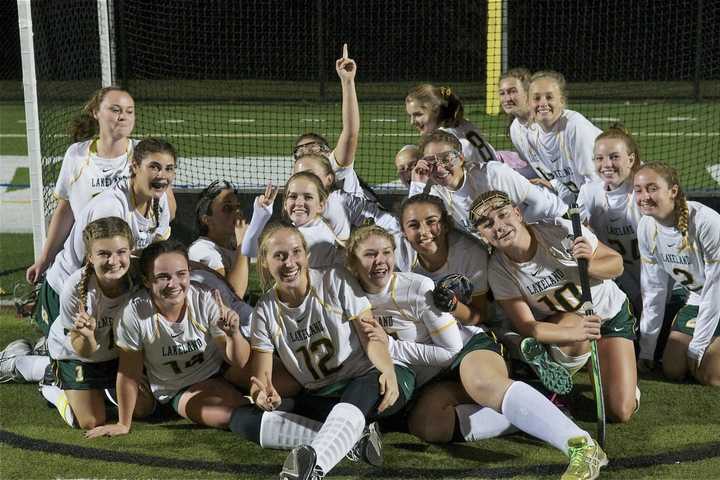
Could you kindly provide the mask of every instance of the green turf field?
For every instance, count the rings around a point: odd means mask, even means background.
[[[233,433],[194,426],[172,414],[146,422],[136,422],[130,436],[108,439],[85,440],[80,431],[68,429],[55,410],[47,406],[34,385],[2,384],[0,392],[0,479],[84,478],[249,479],[277,478],[285,452],[269,451],[239,439]],[[693,384],[674,384],[646,377],[639,383],[643,393],[641,409],[628,425],[609,425],[607,438],[610,463],[601,479],[651,479],[720,478],[720,417],[720,394],[718,390]],[[564,457],[557,451],[521,434],[469,444],[428,445],[406,434],[390,433],[384,436],[386,466],[382,471],[344,461],[332,472],[332,478],[423,479],[538,478],[557,478],[565,467]],[[583,427],[594,433],[592,393],[585,373],[581,371],[571,412]],[[39,335],[35,328],[9,314],[0,314],[0,347],[21,336],[34,340]]]

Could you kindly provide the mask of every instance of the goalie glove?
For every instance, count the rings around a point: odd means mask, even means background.
[[[437,283],[433,292],[433,299],[438,309],[447,312],[452,312],[456,309],[458,302],[469,304],[471,300],[473,287],[469,279],[463,275],[457,274],[451,274],[444,277]]]

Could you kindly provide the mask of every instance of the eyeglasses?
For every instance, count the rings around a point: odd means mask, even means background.
[[[461,153],[455,150],[451,150],[437,154],[427,155],[421,158],[422,160],[426,162],[431,170],[432,170],[440,166],[446,169],[454,167],[460,164],[461,160]]]
[[[317,141],[306,143],[295,147],[292,152],[294,160],[297,160],[304,155],[311,154],[319,154],[327,158],[332,151],[328,145]]]

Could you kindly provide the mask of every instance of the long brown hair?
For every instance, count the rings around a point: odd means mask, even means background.
[[[628,129],[621,123],[615,123],[609,127],[596,137],[595,142],[596,146],[598,141],[608,139],[621,140],[624,144],[628,152],[634,156],[634,162],[631,168],[632,177],[642,167],[641,163],[640,150],[636,141]]]
[[[99,124],[94,115],[99,109],[102,102],[107,94],[114,91],[121,92],[130,96],[129,92],[121,87],[115,86],[109,86],[97,90],[86,103],[79,114],[72,119],[68,128],[71,137],[74,143],[90,139],[96,136],[99,132]]]
[[[442,86],[438,87],[428,84],[421,84],[409,91],[404,102],[409,103],[413,101],[418,103],[422,109],[426,109],[433,113],[437,118],[438,126],[449,127],[457,127],[464,119],[464,108],[461,100],[450,87]]]

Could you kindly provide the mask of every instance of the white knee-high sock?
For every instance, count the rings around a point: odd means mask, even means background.
[[[469,442],[496,437],[516,432],[517,428],[503,415],[490,408],[480,406],[476,404],[462,404],[455,407],[456,414],[459,424],[460,431],[465,441]]]
[[[593,442],[591,436],[585,431],[581,429],[567,417],[553,404],[539,392],[523,382],[514,381],[506,392],[502,404],[503,415],[509,419],[512,424],[527,433],[547,442],[567,455],[568,451],[568,439],[581,436],[587,438],[591,445]]]
[[[260,429],[260,445],[264,448],[269,448],[287,450],[300,445],[311,444],[317,435],[323,423],[292,413],[279,411],[263,412]]]
[[[315,449],[317,456],[317,464],[326,475],[349,452],[362,435],[366,420],[362,412],[354,405],[347,403],[340,403],[334,406],[311,445]]]
[[[35,383],[43,379],[47,365],[50,363],[50,357],[46,356],[30,355],[17,357],[15,363],[15,368],[20,375],[24,378],[26,382]]]

